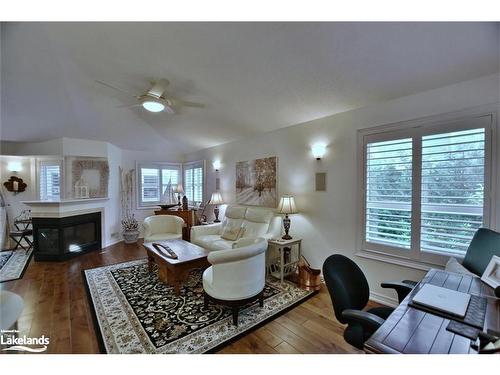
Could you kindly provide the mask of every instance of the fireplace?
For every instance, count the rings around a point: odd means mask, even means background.
[[[65,260],[78,255],[94,250],[101,249],[101,212],[95,212],[91,213],[57,218],[39,217],[33,217],[34,258],[38,261],[52,261]]]

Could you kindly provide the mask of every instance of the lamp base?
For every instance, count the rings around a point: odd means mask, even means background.
[[[219,213],[219,209],[217,206],[214,208],[214,212],[215,218],[214,223],[216,223],[220,222],[219,217],[218,219]]]
[[[285,233],[282,237],[282,239],[287,240],[293,239],[292,238],[289,234],[290,224],[291,226],[291,221],[287,213],[285,216],[283,220],[283,224],[285,232]]]

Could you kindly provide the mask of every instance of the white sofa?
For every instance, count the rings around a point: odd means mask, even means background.
[[[183,219],[179,217],[171,215],[154,215],[146,218],[143,223],[144,231],[144,242],[160,241],[164,240],[177,239],[182,239],[182,229],[185,224]]]
[[[267,249],[267,239],[258,237],[260,238],[245,238],[238,241],[238,247],[231,249],[210,252],[207,259],[212,265],[204,271],[203,276],[204,300],[205,308],[210,301],[220,304],[227,304],[232,308],[233,318],[233,322],[236,326],[238,322],[238,310],[242,306],[259,298],[261,308],[263,305],[263,291],[265,284],[265,253]]]
[[[226,209],[223,222],[202,226],[193,226],[191,229],[191,242],[211,251],[230,249],[238,246],[238,241],[248,238],[255,238],[260,237],[266,239],[277,238],[281,236],[281,229],[282,221],[281,217],[276,215],[274,210],[268,208],[239,206],[229,205]],[[241,238],[235,241],[228,240],[221,237],[222,232],[226,226],[233,228],[243,228],[245,229]]]

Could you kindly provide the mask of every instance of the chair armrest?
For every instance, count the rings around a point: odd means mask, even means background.
[[[207,258],[208,262],[213,265],[223,263],[235,262],[253,257],[263,253],[267,250],[267,242],[260,238],[260,241],[255,241],[255,237],[251,244],[247,246],[243,247],[224,250],[219,250],[210,252]]]
[[[357,323],[361,325],[365,331],[370,332],[375,332],[385,321],[385,320],[376,315],[362,310],[347,309],[342,312],[342,316],[347,320],[349,324],[353,323]]]
[[[243,237],[234,242],[232,246],[232,249],[237,249],[239,248],[248,246],[253,244],[257,242],[259,238],[259,237]],[[264,236],[260,236],[260,239],[261,238],[265,238]]]
[[[143,222],[143,231],[144,229],[143,237],[146,238],[151,236],[152,234],[151,227],[147,222]]]
[[[222,225],[222,223],[213,223],[215,224],[204,225],[192,226],[191,229],[191,240],[198,236],[218,234]]]
[[[403,282],[396,282],[390,281],[381,283],[381,288],[387,288],[394,289],[396,292],[398,296],[398,302],[401,303],[411,291],[412,291],[413,287]]]

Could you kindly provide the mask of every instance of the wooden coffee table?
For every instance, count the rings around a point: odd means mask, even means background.
[[[149,272],[152,272],[153,263],[156,263],[158,267],[158,275],[160,280],[174,287],[174,291],[176,295],[180,295],[180,285],[186,280],[190,270],[197,268],[205,268],[209,266],[207,259],[209,252],[201,247],[180,239],[175,240],[155,241],[172,249],[177,255],[179,259],[172,259],[163,253],[157,250],[152,246],[153,242],[144,243],[143,245],[147,253],[148,261],[148,266]]]

